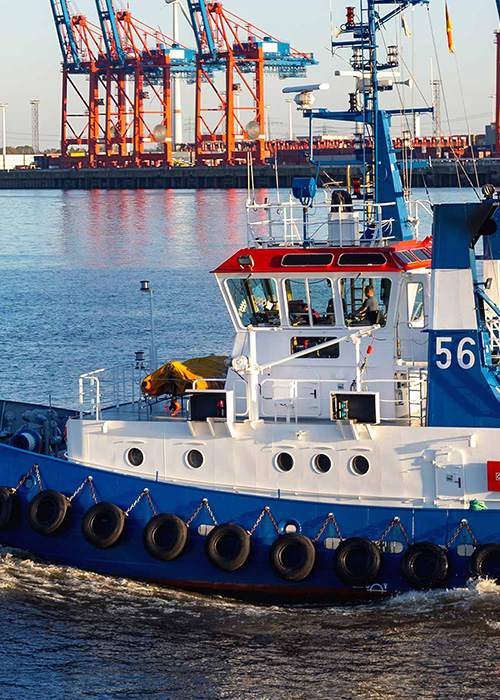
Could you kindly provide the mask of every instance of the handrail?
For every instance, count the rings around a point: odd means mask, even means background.
[[[91,399],[92,404],[94,405],[94,409],[96,420],[99,420],[100,406],[100,380],[96,375],[104,373],[106,368],[101,368],[101,369],[83,374],[79,377],[79,395],[80,419],[83,419],[84,412],[83,408],[84,404],[84,380],[89,380],[91,387],[96,387],[95,395],[95,399]]]
[[[397,406],[405,405],[406,414],[398,416],[396,410],[393,417],[382,417],[380,421],[401,422],[410,424],[417,419],[423,426],[425,418],[425,390],[427,379],[427,368],[422,367],[414,368],[409,367],[406,378],[363,379],[359,391],[369,391],[368,385],[375,385],[380,384],[391,385],[395,388],[404,386],[408,389],[405,398],[380,398],[381,403]],[[260,383],[263,415],[268,416],[273,415],[265,410],[266,402],[273,402],[277,404],[281,402],[290,401],[290,406],[300,406],[300,402],[310,404],[310,396],[299,396],[297,390],[299,384],[338,385],[339,380],[334,378],[299,378],[281,377],[263,379]],[[266,396],[266,386],[282,388],[289,384],[290,396],[285,397]],[[318,407],[327,397],[320,392],[317,398]],[[300,416],[304,417],[299,408],[294,414],[296,419]]]
[[[79,378],[79,394],[78,392],[80,418],[89,413],[85,408],[85,402],[86,396],[85,385],[88,381],[90,389],[90,414],[94,416],[95,420],[99,420],[103,403],[103,385],[109,384],[111,388],[110,395],[107,399],[107,405],[118,407],[127,404],[136,404],[140,399],[140,392],[135,391],[139,387],[140,380],[146,370],[141,364],[140,368],[136,363],[118,363],[108,368],[103,368],[82,374]],[[108,379],[106,372],[110,375]]]
[[[284,243],[290,245],[304,245],[304,225],[307,229],[307,240],[309,245],[342,245],[344,240],[346,245],[377,245],[384,246],[391,238],[393,218],[383,219],[384,208],[394,206],[395,202],[355,202],[348,204],[334,204],[326,202],[315,203],[305,210],[299,202],[291,199],[284,202],[267,202],[261,203],[247,199],[247,236],[249,245],[278,245]],[[367,231],[374,232],[368,241],[363,234]],[[346,233],[341,233],[344,228]]]

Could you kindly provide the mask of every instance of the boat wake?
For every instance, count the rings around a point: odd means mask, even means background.
[[[314,606],[267,606],[236,602],[217,597],[174,591],[158,585],[99,575],[64,566],[50,564],[17,550],[0,548],[0,635],[11,640],[7,653],[0,657],[0,674],[7,678],[17,669],[19,648],[29,656],[32,670],[12,692],[8,700],[19,700],[34,692],[35,671],[45,677],[49,671],[66,682],[52,698],[65,700],[79,696],[76,690],[89,682],[89,663],[93,669],[92,682],[98,697],[114,700],[119,697],[140,698],[136,688],[143,688],[160,700],[181,696],[185,700],[265,700],[282,697],[298,700],[381,698],[385,700],[436,700],[435,688],[440,687],[439,700],[476,697],[477,668],[491,668],[491,638],[500,633],[500,586],[490,581],[477,581],[462,589],[407,593],[373,603]],[[482,674],[482,697],[494,697],[489,677]],[[457,681],[465,675],[461,695],[457,694]]]
[[[368,603],[359,602],[323,605],[260,605],[228,599],[218,596],[205,595],[172,589],[158,584],[134,581],[129,579],[101,575],[66,566],[48,563],[27,552],[7,547],[0,547],[0,598],[25,594],[33,601],[67,601],[92,602],[112,600],[114,605],[136,603],[155,607],[165,613],[181,606],[187,615],[191,608],[228,608],[243,613],[265,614],[267,612],[284,615],[307,611],[309,615],[323,616],[334,612],[342,616],[363,618],[368,610],[379,616],[387,616],[395,618],[417,616],[422,618],[449,611],[458,618],[467,611],[490,611],[500,614],[500,585],[489,579],[470,581],[466,587],[450,590],[414,591]]]

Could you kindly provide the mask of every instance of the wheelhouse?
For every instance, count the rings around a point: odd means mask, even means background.
[[[236,331],[233,357],[250,355],[249,338],[254,331],[258,365],[270,365],[260,380],[260,411],[263,417],[286,418],[330,418],[330,392],[353,389],[359,354],[366,359],[363,374],[363,389],[380,392],[382,419],[389,420],[414,418],[423,421],[425,367],[427,358],[427,327],[430,289],[431,241],[427,239],[421,242],[400,243],[393,246],[338,248],[249,248],[240,250],[214,271]],[[347,340],[359,330],[369,331],[372,327],[374,332],[362,339],[358,348],[352,342],[327,343],[338,338]],[[227,388],[244,390],[239,376],[229,370]],[[418,410],[410,405],[410,387],[417,381],[419,386]],[[368,295],[375,298],[375,312],[366,311]],[[238,400],[241,414],[243,397]]]

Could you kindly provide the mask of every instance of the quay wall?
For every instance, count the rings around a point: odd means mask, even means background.
[[[101,169],[48,169],[0,171],[0,190],[13,189],[61,189],[65,190],[118,189],[247,189],[247,166],[218,166],[214,167],[196,167]],[[476,173],[481,185],[489,182],[500,187],[500,159],[480,159],[475,164],[469,160],[461,162],[434,160],[430,169],[413,168],[412,187],[457,187],[460,179],[460,186],[467,186],[477,182]],[[294,177],[315,176],[315,167],[310,165],[295,166],[283,165],[278,167],[280,187],[289,188]],[[272,166],[256,166],[253,171],[256,188],[276,188],[276,174]],[[330,179],[345,184],[346,170],[344,166],[327,166],[322,169],[321,182]],[[351,174],[356,175],[354,167]]]

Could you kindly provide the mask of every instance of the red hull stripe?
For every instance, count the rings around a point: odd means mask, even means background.
[[[387,595],[387,593],[377,590],[370,590],[363,588],[341,588],[337,589],[331,588],[305,586],[301,583],[280,586],[279,585],[240,584],[234,583],[173,580],[167,579],[146,579],[150,582],[161,584],[176,589],[219,595],[249,600],[279,599],[283,601],[291,601],[298,602],[306,600],[318,602],[333,600],[341,598],[363,598],[376,596]]]

